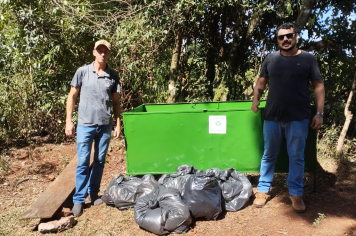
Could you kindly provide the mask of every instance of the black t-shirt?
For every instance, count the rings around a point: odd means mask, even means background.
[[[289,57],[283,56],[279,50],[267,56],[262,65],[260,77],[264,77],[269,79],[269,88],[266,105],[264,112],[264,120],[281,121],[287,122],[294,121],[300,121],[304,119],[309,119],[310,113],[309,81],[321,80],[322,79],[315,56],[305,51],[301,51],[301,53],[297,55]]]

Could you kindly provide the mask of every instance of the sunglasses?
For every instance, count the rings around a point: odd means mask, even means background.
[[[284,38],[285,37],[287,37],[287,39],[290,39],[294,37],[294,33],[288,33],[290,34],[280,35],[277,36],[278,40],[282,41]]]

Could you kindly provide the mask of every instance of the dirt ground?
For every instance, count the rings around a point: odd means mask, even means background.
[[[311,174],[305,174],[305,191],[304,198],[307,208],[306,213],[295,213],[292,209],[287,193],[286,180],[286,174],[275,174],[274,187],[271,192],[272,198],[265,207],[259,209],[252,206],[253,196],[245,208],[237,212],[222,213],[216,221],[195,221],[186,235],[236,235],[261,236],[288,235],[292,236],[305,235],[325,236],[356,235],[356,190],[355,186],[356,174],[356,157],[352,156],[349,162],[342,164],[336,162],[334,158],[318,158],[319,168],[317,178],[317,190],[313,192],[313,179]],[[66,165],[76,154],[74,141],[64,144],[50,144],[42,143],[19,149],[11,149],[3,154],[2,168],[9,171],[0,175],[0,235],[38,235],[37,226],[42,219],[35,219],[19,220],[20,216],[24,213],[54,179],[59,175]],[[82,216],[76,218],[77,223],[73,228],[57,233],[63,235],[154,235],[139,228],[134,219],[133,209],[121,211],[116,208],[103,204],[95,207],[87,204]],[[102,195],[111,180],[120,173],[126,174],[126,165],[124,144],[123,140],[113,140],[110,145],[101,188]],[[255,190],[258,178],[258,174],[247,174]]]

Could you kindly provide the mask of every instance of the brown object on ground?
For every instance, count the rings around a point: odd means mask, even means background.
[[[255,195],[255,199],[253,203],[254,206],[258,208],[260,208],[264,206],[265,206],[266,203],[269,198],[269,195],[266,193],[261,192],[257,192]]]
[[[70,215],[71,215],[71,209],[69,208],[63,207],[62,211],[61,211],[64,217],[66,217]]]
[[[75,176],[77,164],[77,156],[74,156],[70,162],[57,178],[52,182],[45,192],[41,194],[39,198],[33,203],[27,211],[23,213],[20,219],[33,218],[40,218],[45,219],[52,218],[56,212],[67,198],[71,194],[75,187]],[[92,149],[90,161],[90,167],[93,162],[93,149]]]
[[[60,220],[47,222],[48,223],[43,223],[39,224],[38,229],[39,232],[41,233],[58,232],[62,231],[66,229],[72,228],[75,224],[76,222],[73,216],[68,216],[70,217],[62,217]]]
[[[57,211],[54,215],[53,217],[54,219],[63,217],[67,217],[71,215],[72,215],[71,209],[67,207],[62,207],[62,209]],[[65,204],[67,203],[62,203]]]
[[[54,214],[59,208],[65,200],[71,193],[75,187],[75,170],[77,166],[77,159],[75,156],[71,161],[58,177],[40,196],[20,218],[22,219],[31,218],[51,218]]]
[[[290,195],[290,199],[292,203],[292,207],[294,211],[300,213],[305,212],[305,205],[301,196],[294,196]]]

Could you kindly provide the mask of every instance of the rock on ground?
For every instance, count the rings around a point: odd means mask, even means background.
[[[56,232],[61,231],[65,229],[72,228],[73,226],[76,222],[73,216],[68,216],[70,217],[63,217],[59,220],[47,222],[48,223],[43,223],[39,224],[38,229],[39,232],[42,233]]]

